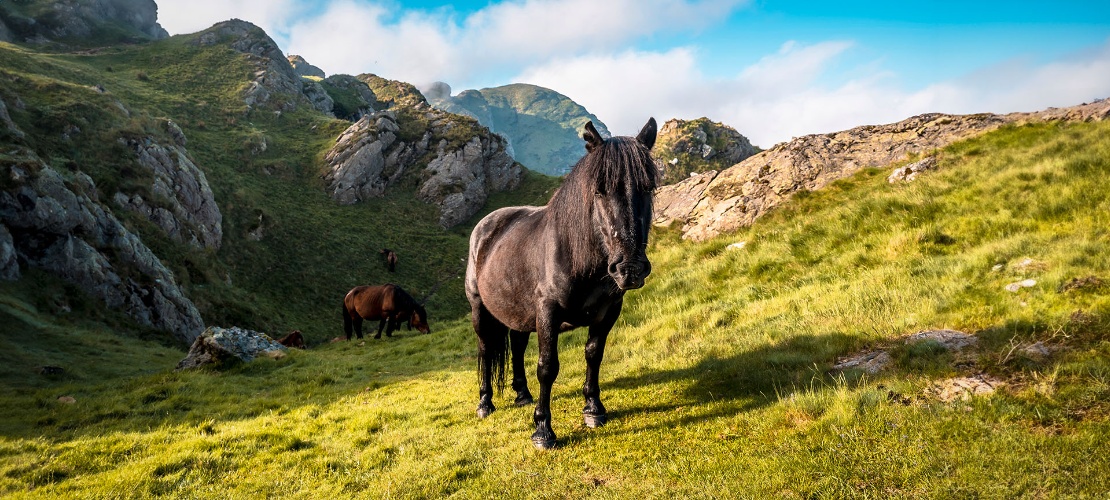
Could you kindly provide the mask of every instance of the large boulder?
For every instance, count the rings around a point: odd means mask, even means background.
[[[915,116],[894,124],[863,126],[840,132],[799,137],[750,157],[714,175],[709,174],[661,188],[657,192],[654,216],[655,224],[663,226],[681,222],[684,239],[703,240],[747,226],[800,190],[816,190],[867,167],[883,167],[915,155],[924,155],[954,142],[988,132],[1006,124],[1061,120],[1081,121],[1102,120],[1110,117],[1110,99],[1068,108],[1055,108],[1033,113],[950,115],[933,113]]]
[[[190,369],[206,365],[239,361],[248,363],[259,357],[276,357],[284,354],[288,349],[263,333],[237,327],[226,328],[216,327],[209,327],[194,340],[186,357],[177,364],[176,370]]]
[[[505,153],[504,149],[495,136],[475,136],[461,148],[448,152],[446,140],[441,140],[435,157],[426,168],[427,179],[421,185],[417,195],[423,200],[441,207],[439,223],[442,227],[449,228],[464,222],[480,210],[487,200],[490,193],[514,188],[519,184],[521,177],[520,165]]]

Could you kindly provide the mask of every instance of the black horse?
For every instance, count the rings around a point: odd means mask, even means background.
[[[530,332],[537,332],[540,352],[538,361],[539,401],[534,411],[535,431],[531,440],[538,449],[554,448],[557,439],[551,427],[550,400],[552,386],[559,372],[558,333],[582,326],[589,326],[585,355],[587,369],[583,393],[585,398],[584,419],[587,426],[598,427],[607,421],[606,411],[599,397],[598,374],[607,338],[621,311],[625,291],[642,287],[651,267],[645,252],[652,213],[652,195],[659,175],[649,152],[657,136],[657,124],[652,117],[636,137],[602,138],[591,122],[585,125],[586,154],[575,166],[545,207],[506,207],[493,212],[480,221],[471,234],[465,287],[477,336],[480,380],[478,415],[482,419],[494,411],[492,378],[496,377],[498,390],[503,390],[506,353],[511,338],[513,381],[517,406],[534,402],[525,378],[523,356]]]

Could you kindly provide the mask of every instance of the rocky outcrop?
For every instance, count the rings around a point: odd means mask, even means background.
[[[0,133],[5,133],[17,139],[21,139],[25,137],[24,133],[12,120],[8,111],[7,106],[3,99],[0,99]]]
[[[306,80],[302,82],[302,92],[313,108],[331,117],[335,117],[334,110],[335,104],[333,99],[329,94],[321,83],[310,80]]]
[[[365,115],[340,135],[335,144],[324,156],[329,169],[324,177],[331,197],[341,204],[353,204],[366,199],[383,196],[386,188],[398,180],[406,167],[413,163],[416,158],[422,156],[428,147],[426,138],[414,144],[407,144],[396,139],[399,131],[396,114],[389,110]],[[424,136],[430,139],[430,134]]]
[[[515,159],[530,169],[550,175],[564,175],[585,153],[580,131],[587,121],[592,121],[603,137],[609,137],[609,131],[597,117],[569,98],[552,90],[528,84],[516,84],[478,90],[465,90],[452,98],[450,86],[440,81],[425,88],[428,102],[438,109],[474,118],[482,125],[508,139],[507,149]]]
[[[59,0],[50,3],[49,8],[25,11],[15,2],[0,3],[0,24],[6,25],[0,29],[0,39],[19,42],[71,41],[91,38],[95,36],[108,36],[110,40],[95,40],[99,42],[110,41],[120,37],[120,26],[133,31],[133,36],[152,39],[166,38],[169,34],[157,23],[157,6],[154,0]],[[2,38],[6,30],[7,38]]]
[[[1110,118],[1110,100],[1101,100],[1090,104],[1031,113],[960,115],[928,114],[916,116],[894,124],[857,127],[846,131],[800,137],[762,152],[714,175],[707,174],[658,189],[655,201],[655,224],[665,226],[680,222],[684,238],[702,240],[748,225],[799,190],[815,190],[867,167],[881,167],[914,155],[926,154],[959,140],[966,139],[995,129],[1005,124],[1057,120],[1086,121]]]
[[[246,55],[250,61],[256,68],[253,77],[243,95],[244,101],[249,108],[264,106],[280,111],[294,110],[302,92],[302,81],[276,43],[260,28],[246,21],[234,19],[219,23],[197,34],[194,43],[201,47],[225,43],[233,49]]]
[[[392,97],[409,104],[394,105],[394,109],[366,114],[344,132],[325,156],[327,170],[324,176],[329,194],[339,203],[350,204],[383,195],[388,187],[396,184],[408,172],[419,179],[417,197],[440,208],[440,225],[447,228],[463,222],[480,210],[491,192],[516,188],[523,176],[522,168],[506,153],[504,140],[467,118],[434,109],[412,95],[403,92]],[[402,124],[406,124],[410,136],[403,136]],[[390,90],[405,89],[390,85]]]
[[[296,75],[300,77],[314,77],[322,79],[326,76],[323,70],[309,63],[302,57],[298,55],[288,55],[287,59],[293,68]]]
[[[332,112],[335,117],[352,121],[356,121],[364,115],[387,107],[387,104],[379,102],[374,92],[366,83],[351,75],[338,74],[325,78],[321,83],[322,88],[327,91],[333,102]]]
[[[731,127],[703,118],[688,121],[677,119],[668,120],[661,128],[653,152],[658,160],[660,170],[663,176],[662,184],[673,184],[685,179],[694,173],[725,169],[755,154],[757,150],[748,139]]]
[[[209,327],[194,340],[186,357],[177,364],[176,370],[190,369],[206,365],[237,361],[249,362],[259,357],[281,357],[288,349],[263,333],[236,327],[227,328]]]
[[[4,177],[4,190],[0,192],[0,222],[11,234],[13,247],[20,263],[43,269],[62,278],[103,301],[111,308],[121,310],[141,323],[173,333],[178,339],[190,343],[203,328],[203,322],[195,306],[181,291],[173,275],[143,242],[96,200],[97,189],[91,178],[78,171],[69,182],[58,172],[41,161],[31,151],[23,151],[24,160],[17,164],[5,164],[0,172]]]
[[[188,244],[196,248],[219,249],[222,241],[222,215],[204,173],[192,162],[183,146],[185,139],[184,134],[177,129],[178,144],[168,145],[158,144],[151,136],[141,139],[119,140],[135,153],[139,166],[152,174],[154,183],[149,187],[154,199],[145,199],[139,194],[116,193],[112,199],[120,206],[139,213],[159,227],[175,241]]]
[[[420,199],[440,207],[440,226],[447,228],[460,224],[476,213],[487,201],[489,193],[516,188],[521,179],[520,165],[505,153],[499,138],[491,134],[486,136],[476,136],[459,149],[447,151],[447,140],[441,140],[436,157],[428,165],[425,171],[428,177],[422,184],[418,192]]]

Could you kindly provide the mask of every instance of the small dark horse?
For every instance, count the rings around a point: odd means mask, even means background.
[[[430,332],[425,308],[398,286],[393,284],[377,286],[358,286],[349,291],[344,298],[343,311],[344,329],[347,340],[351,339],[353,329],[359,339],[363,338],[362,327],[363,320],[380,320],[378,331],[374,338],[380,339],[384,327],[387,336],[392,336],[392,332],[398,328],[401,322],[408,322],[410,328],[415,327],[419,331],[426,334]]]
[[[482,419],[494,411],[492,378],[496,376],[499,391],[503,388],[507,349],[511,340],[513,380],[517,406],[533,403],[524,372],[523,356],[530,332],[538,332],[539,353],[537,373],[540,385],[539,401],[534,410],[535,431],[531,439],[538,449],[554,448],[557,439],[551,427],[550,399],[552,386],[559,372],[558,333],[582,326],[589,326],[585,352],[587,368],[583,392],[585,398],[584,419],[589,428],[605,424],[608,416],[599,396],[598,375],[607,337],[622,309],[624,292],[642,287],[651,267],[645,252],[652,213],[652,200],[658,172],[649,152],[658,134],[655,120],[650,118],[636,138],[620,137],[603,140],[591,122],[584,127],[587,153],[575,166],[545,207],[506,207],[493,212],[480,221],[471,234],[465,287],[477,336],[480,381],[478,415]]]
[[[306,344],[302,333],[298,330],[293,330],[293,331],[280,339],[277,342],[287,347],[293,348],[306,349]]]
[[[387,248],[384,248],[380,250],[379,254],[383,255],[386,266],[389,272],[395,272],[395,268],[397,261],[397,257],[395,252]]]

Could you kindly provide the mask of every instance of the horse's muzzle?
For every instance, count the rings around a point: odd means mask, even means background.
[[[650,273],[652,265],[645,259],[641,261],[627,262],[617,262],[609,264],[609,273],[621,290],[628,290],[637,289],[643,287],[646,278]]]

